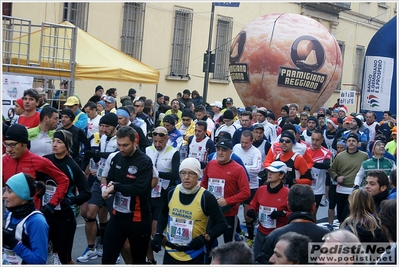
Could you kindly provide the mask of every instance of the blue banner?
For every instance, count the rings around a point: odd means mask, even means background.
[[[213,2],[214,6],[232,7],[239,7],[240,3],[238,2],[214,2],[214,4]]]

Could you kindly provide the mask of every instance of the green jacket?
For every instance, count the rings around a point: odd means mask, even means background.
[[[40,129],[39,126],[36,127],[28,129],[28,140],[31,141],[36,139],[40,133]],[[53,138],[55,130],[50,130],[48,133],[49,137],[52,138]]]
[[[390,173],[393,168],[396,168],[396,164],[391,160],[384,157],[378,159],[373,156],[373,157],[363,162],[356,176],[354,185],[357,185],[361,186],[365,183],[365,179],[370,171],[376,170],[380,170],[385,172],[388,176],[389,178]]]

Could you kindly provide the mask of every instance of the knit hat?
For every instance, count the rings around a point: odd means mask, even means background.
[[[202,172],[200,163],[197,159],[193,158],[185,158],[180,164],[179,168],[179,172],[183,170],[184,169],[188,169],[196,173],[199,179],[202,175]]]
[[[343,111],[345,114],[346,115],[347,113],[347,109],[344,107],[340,107],[339,106],[338,111]]]
[[[308,121],[309,122],[310,121],[314,121],[316,123],[316,127],[318,127],[318,119],[313,116],[309,116]]]
[[[16,102],[24,111],[24,107],[23,100],[24,99],[20,98],[16,100]]]
[[[337,143],[337,147],[338,145],[342,145],[346,150],[347,148],[347,147],[346,143],[344,139],[340,139]]]
[[[223,115],[223,118],[226,119],[234,119],[234,116],[232,111],[230,110],[226,110]]]
[[[96,91],[100,90],[104,88],[100,85],[99,85],[95,88],[95,92],[98,92]]]
[[[185,117],[193,118],[194,114],[192,110],[190,109],[186,109],[188,108],[184,109],[183,108],[182,114],[182,118]]]
[[[382,143],[384,141],[380,140],[376,140],[371,142],[370,141],[369,147],[368,147],[371,154],[373,154],[375,147],[378,143]]]
[[[332,127],[333,125],[336,130],[338,126],[338,122],[337,118],[331,117],[327,120],[327,124],[328,123],[332,124]]]
[[[28,144],[29,143],[28,134],[26,127],[20,124],[12,124],[8,129],[5,135],[5,140],[11,140],[26,144]]]
[[[300,126],[296,124],[294,124],[294,126],[296,129],[296,133],[297,133],[301,134],[302,132]]]
[[[345,119],[345,123],[351,123],[353,118],[355,118],[353,116],[349,116]]]
[[[71,109],[66,108],[61,111],[61,115],[65,115],[69,117],[72,120],[70,121],[74,121],[75,117],[75,115]]]
[[[259,107],[261,108],[258,108],[257,113],[260,113],[262,115],[266,118],[267,116],[267,109],[263,107]]]
[[[352,138],[356,139],[357,143],[359,140],[358,134],[354,133],[350,133],[347,138],[347,139]]]
[[[216,145],[216,147],[222,147],[228,149],[232,149],[233,146],[231,140],[227,139],[221,139]]]
[[[288,170],[287,166],[284,162],[280,161],[273,161],[266,169],[272,172],[281,172],[285,174],[286,174]]]
[[[114,113],[110,112],[101,117],[100,122],[99,120],[99,125],[103,124],[108,125],[115,127],[117,127],[118,123],[118,116]]]
[[[14,175],[7,180],[6,185],[21,199],[26,201],[27,200],[33,200],[33,196],[31,196],[30,190],[26,177],[24,173],[21,172]]]
[[[175,118],[174,116],[169,114],[170,115],[166,115],[163,119],[163,122],[166,122],[172,124],[174,126],[176,122]]]
[[[293,134],[289,131],[283,131],[281,135],[280,139],[284,137],[288,138],[295,143],[295,138]]]
[[[287,130],[293,130],[294,132],[298,132],[297,131],[294,125],[290,123],[286,123],[282,128],[282,132],[283,132]]]
[[[72,134],[68,131],[64,130],[61,130],[65,133],[64,134],[63,134],[62,132],[57,130],[57,131],[54,132],[54,134],[53,138],[57,138],[60,139],[65,145],[68,152],[72,145],[72,142],[70,142],[72,139]],[[71,136],[71,137],[70,141],[66,141],[69,139],[65,139],[65,136],[63,135],[65,134],[70,134]]]
[[[276,119],[275,115],[273,114],[275,113],[269,112],[271,113],[267,113],[267,117],[271,118],[274,122]]]

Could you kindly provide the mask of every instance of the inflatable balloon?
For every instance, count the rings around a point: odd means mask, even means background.
[[[339,46],[335,38],[323,25],[312,19],[301,15],[285,13],[263,15],[244,27],[235,38],[230,49],[230,76],[237,92],[245,106],[257,105],[259,107],[263,106],[279,115],[282,107],[286,104],[297,103],[302,111],[303,105],[309,105],[312,112],[316,112],[330,97],[340,82],[342,70],[342,57]]]
[[[396,114],[397,110],[396,68],[396,58],[397,44],[396,16],[378,30],[371,40],[366,51],[365,61],[363,71],[363,78],[361,94],[361,103],[360,108],[362,112],[371,111],[375,112],[380,121],[382,118],[383,112],[388,110],[395,114]]]

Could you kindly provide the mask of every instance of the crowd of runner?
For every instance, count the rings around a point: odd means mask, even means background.
[[[66,264],[85,263],[102,256],[102,264],[118,264],[123,256],[125,264],[249,264],[253,263],[296,264],[309,263],[307,244],[311,242],[356,242],[390,242],[396,259],[396,182],[397,136],[396,115],[386,110],[380,122],[374,112],[351,113],[338,101],[332,108],[321,107],[311,115],[311,107],[289,103],[281,108],[280,114],[275,114],[265,106],[237,108],[231,97],[205,105],[198,92],[186,89],[173,99],[158,92],[155,101],[141,96],[132,88],[118,100],[118,90],[112,87],[106,91],[99,85],[90,99],[84,103],[76,94],[65,99],[60,111],[48,103],[45,92],[40,88],[26,90],[22,98],[15,102],[15,117],[8,121],[3,120],[3,195],[5,211],[3,215],[3,264]],[[77,259],[71,258],[78,215],[84,219],[87,247]],[[328,206],[328,223],[326,227],[315,225],[318,206]],[[163,263],[155,262],[154,253],[165,250]],[[242,204],[245,230],[237,215]],[[223,236],[224,246],[218,244],[219,236]],[[318,263],[331,263],[319,258]],[[349,260],[344,263],[357,263]]]

